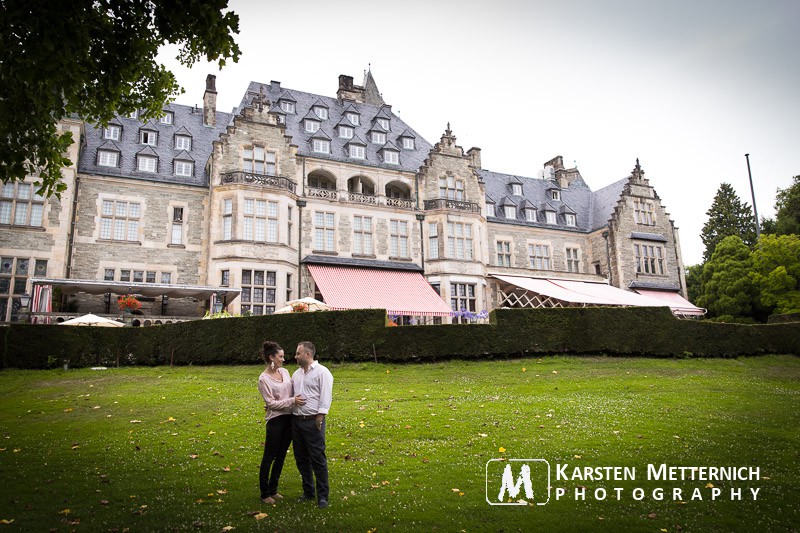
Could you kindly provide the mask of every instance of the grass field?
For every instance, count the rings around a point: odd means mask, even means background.
[[[797,531],[800,527],[800,412],[800,357],[767,356],[750,358],[666,360],[633,358],[570,357],[415,365],[353,364],[329,365],[336,379],[327,436],[332,506],[326,510],[292,501],[302,491],[290,449],[280,489],[287,498],[274,507],[259,502],[257,478],[263,443],[263,403],[255,386],[260,367],[194,367],[0,372],[0,531],[226,531],[403,531]],[[566,488],[566,496],[542,506],[489,506],[486,499],[486,462],[493,458],[545,458],[553,467],[552,489]],[[707,481],[648,481],[647,464],[674,466],[751,466],[760,468],[760,480],[711,482],[721,493],[714,502]],[[636,479],[623,481],[555,479],[557,464],[573,467],[635,466]],[[586,501],[575,501],[575,487],[586,487]],[[742,488],[742,501],[731,501],[730,488]],[[605,488],[609,495],[600,502],[593,497],[596,488]],[[654,500],[652,490],[664,487],[664,500]],[[645,489],[641,502],[633,499],[633,488]],[[671,499],[675,487],[682,489],[681,498]],[[496,497],[500,484],[495,484],[488,497]],[[696,487],[703,499],[690,499]],[[754,502],[750,488],[760,488]]]

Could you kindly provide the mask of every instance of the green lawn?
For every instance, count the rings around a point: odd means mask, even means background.
[[[334,403],[328,421],[328,451],[332,506],[326,510],[292,501],[302,491],[290,450],[282,481],[283,502],[272,507],[260,502],[257,481],[263,438],[263,403],[255,387],[261,367],[177,367],[0,372],[0,521],[0,531],[221,531],[229,525],[236,531],[557,531],[797,531],[800,527],[800,456],[800,357],[765,356],[725,360],[553,357],[537,359],[409,365],[342,364],[329,366],[335,376]],[[567,496],[543,506],[489,506],[486,500],[485,472],[488,459],[499,458],[544,458],[554,465],[636,467],[637,478],[631,481],[551,480],[552,488],[567,488]],[[711,483],[723,491],[716,501],[710,501],[711,488],[698,481],[647,481],[646,468],[650,463],[674,466],[758,466],[761,480]],[[660,502],[651,497],[653,488],[664,487],[667,496]],[[604,502],[591,497],[598,486],[609,490]],[[585,485],[587,501],[575,501],[574,489]],[[730,501],[730,488],[742,487],[742,501]],[[645,499],[635,502],[630,491],[645,488]],[[690,500],[693,488],[701,488],[703,500]],[[685,490],[677,502],[671,499],[674,486]],[[621,500],[613,499],[615,486],[623,489]],[[754,502],[751,487],[761,488]]]

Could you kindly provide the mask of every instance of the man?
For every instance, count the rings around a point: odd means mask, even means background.
[[[331,405],[333,377],[330,371],[318,362],[315,347],[311,342],[305,341],[298,344],[295,357],[300,367],[294,373],[292,377],[295,396],[300,396],[306,400],[303,405],[295,404],[292,411],[294,416],[292,431],[294,454],[297,466],[302,478],[303,494],[297,500],[301,502],[315,499],[315,485],[316,487],[316,500],[320,509],[327,508],[329,491],[327,461],[325,451],[325,419]]]

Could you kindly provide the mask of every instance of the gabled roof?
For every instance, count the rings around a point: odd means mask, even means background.
[[[398,134],[398,138],[402,138],[405,137],[415,139],[416,137],[412,132],[407,129],[405,129],[399,136]]]
[[[500,204],[502,206],[510,206],[517,207],[517,204],[507,196],[505,196],[502,200]]]
[[[379,111],[373,118],[373,120],[374,120],[378,118],[384,118],[388,120],[391,120],[391,116],[386,110],[386,106],[382,106]]]
[[[369,128],[368,132],[372,132],[374,131],[383,133],[387,133],[387,130],[381,126],[378,122],[376,122]]]
[[[174,160],[190,161],[194,161],[194,158],[186,150],[182,150],[181,152],[174,156]]]
[[[335,127],[346,127],[352,129],[356,127],[347,119],[348,118],[343,117],[338,121],[338,122]]]
[[[315,107],[322,107],[326,109],[329,109],[329,106],[319,98],[317,98],[317,100],[312,104],[312,108]]]
[[[565,214],[576,214],[576,212],[564,203],[559,210],[560,213]]]
[[[277,99],[277,101],[283,100],[288,101],[290,101],[296,103],[297,101],[289,90],[284,90]]]
[[[332,140],[332,138],[321,128],[315,132],[315,133],[310,136],[309,140],[312,139],[321,139]]]
[[[154,131],[158,132],[158,129],[152,120],[150,120],[145,124],[140,126],[139,130]]]
[[[110,151],[121,151],[121,149],[114,141],[110,140],[106,140],[105,142],[98,146],[97,147],[98,151],[100,149]]]
[[[352,144],[356,145],[367,146],[368,143],[364,142],[357,134],[354,134],[353,137],[348,140],[345,144],[345,146]]]
[[[399,148],[391,141],[387,141],[378,151],[380,152],[386,150],[400,152],[400,148]]]
[[[485,203],[487,203],[496,204],[496,203],[491,197],[487,196],[485,198]]]
[[[555,207],[551,204],[548,202],[543,202],[541,208],[542,211],[550,211],[555,212],[557,211]]]
[[[348,103],[348,104],[342,112],[343,116],[347,114],[348,113],[352,113],[360,115],[360,111],[356,108],[354,103]]]
[[[537,209],[537,207],[531,202],[526,198],[523,202],[522,201],[521,207],[525,209]]]
[[[322,119],[311,110],[309,110],[303,118],[303,120],[313,120],[317,122],[322,122]]]
[[[511,183],[523,184],[523,181],[517,176],[512,176],[510,182]]]
[[[271,113],[286,115],[287,113],[282,109],[278,103],[276,103],[270,108],[268,112]]]
[[[184,126],[183,126],[175,132],[174,135],[183,135],[191,137],[192,135],[190,131]]]
[[[153,156],[158,157],[158,153],[154,150],[152,146],[148,145],[137,152],[136,153],[137,157],[138,155],[142,155]]]

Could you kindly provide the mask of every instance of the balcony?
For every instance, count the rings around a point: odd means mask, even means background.
[[[456,200],[443,198],[437,198],[439,199],[427,200],[424,203],[424,209],[427,210],[444,209],[476,213],[480,213],[480,206],[475,203]]]
[[[415,209],[415,201],[412,199],[390,198],[388,196],[385,200],[385,204],[387,207],[391,207],[403,209]]]
[[[235,171],[221,174],[222,184],[237,183],[255,184],[270,188],[287,190],[292,193],[295,193],[296,183],[286,177],[251,173],[242,171]]]
[[[308,197],[321,198],[331,200],[337,200],[338,194],[336,190],[318,188],[312,187],[308,187],[306,191],[306,196]]]
[[[376,196],[367,194],[352,192],[348,192],[346,195],[346,199],[348,202],[361,204],[372,205],[376,205],[378,204]]]

